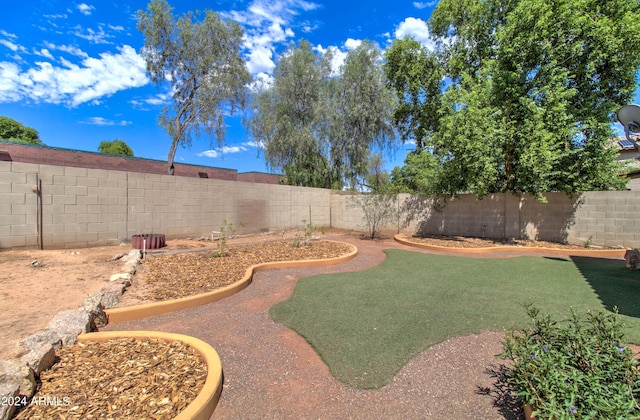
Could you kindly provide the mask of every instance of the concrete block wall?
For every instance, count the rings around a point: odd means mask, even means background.
[[[581,245],[588,244],[604,246],[640,247],[640,191],[605,191],[601,192],[588,192],[571,197],[563,193],[544,193],[547,202],[541,202],[532,196],[517,197],[511,194],[492,194],[478,201],[474,195],[461,195],[447,202],[445,206],[431,197],[414,196],[403,194],[399,196],[401,210],[398,221],[390,222],[384,229],[385,233],[405,232],[409,233],[472,236],[501,239],[516,238],[563,242]],[[347,206],[349,193],[335,192],[332,196],[332,227],[351,229],[357,226],[364,230],[362,211]]]
[[[69,248],[117,244],[130,239],[133,234],[162,233],[169,239],[188,237],[210,236],[213,232],[232,225],[238,233],[258,232],[304,226],[303,219],[317,226],[330,226],[330,190],[294,187],[274,184],[265,184],[109,170],[58,166],[1,161],[0,169],[0,248],[27,247],[38,247],[38,213],[42,214],[42,241],[44,248]],[[42,207],[38,207],[38,194],[33,192],[33,187],[39,183]]]
[[[238,234],[301,227],[310,222],[317,227],[327,226],[366,231],[362,211],[349,203],[353,193],[291,186],[188,177],[5,161],[0,161],[0,248],[35,247],[42,241],[44,248],[67,248],[116,244],[129,240],[133,234],[162,233],[169,238],[209,236],[223,226],[233,224]],[[492,194],[479,201],[472,195],[460,195],[442,206],[433,197],[398,195],[397,207],[402,210],[398,218],[388,223],[383,229],[384,233],[417,232],[428,234],[461,235],[494,238],[523,238],[609,246],[640,247],[640,191],[612,191],[608,192],[589,192],[572,198],[560,192],[546,194],[547,202],[542,204],[532,196],[519,197],[509,194]]]

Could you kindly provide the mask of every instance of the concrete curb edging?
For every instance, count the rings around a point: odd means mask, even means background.
[[[277,268],[324,266],[338,264],[349,260],[355,257],[358,251],[356,245],[347,244],[353,246],[353,251],[345,255],[339,257],[327,259],[285,261],[271,262],[253,265],[247,269],[243,278],[232,284],[222,288],[209,292],[188,297],[119,308],[113,308],[105,310],[109,323],[114,323],[135,320],[166,313],[173,312],[193,307],[215,302],[239,292],[245,288],[251,283],[254,273],[260,271]]]
[[[567,256],[601,257],[606,258],[624,258],[627,248],[609,250],[569,249],[546,248],[509,246],[503,246],[476,248],[466,248],[446,247],[413,242],[402,238],[398,235],[394,235],[394,240],[404,245],[419,248],[445,252],[452,252],[464,254],[479,254],[497,252],[519,252],[537,254],[547,254]]]
[[[207,367],[207,376],[204,384],[197,396],[189,405],[174,418],[174,420],[186,420],[190,419],[199,420],[205,420],[210,418],[213,413],[218,402],[222,391],[222,368],[221,361],[218,354],[213,347],[201,340],[190,336],[172,333],[149,331],[113,331],[109,332],[97,332],[82,334],[78,336],[78,342],[103,341],[118,338],[133,338],[137,339],[154,338],[169,341],[173,341],[178,340],[195,349],[203,358]]]

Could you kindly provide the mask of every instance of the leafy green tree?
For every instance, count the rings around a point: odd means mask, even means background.
[[[607,145],[612,134],[610,115],[618,108],[629,101],[636,87],[635,74],[640,64],[640,11],[638,3],[631,0],[614,0],[605,2],[589,0],[440,0],[429,22],[431,32],[441,39],[437,53],[425,53],[397,42],[393,47],[408,55],[410,64],[420,63],[427,57],[437,57],[447,82],[439,95],[419,95],[425,102],[409,110],[410,118],[420,121],[434,117],[436,122],[412,133],[436,160],[438,191],[444,195],[470,191],[480,197],[493,192],[531,193],[538,195],[546,191],[574,192],[624,188],[625,180],[618,176],[620,169],[615,160],[615,151]],[[407,77],[409,86],[424,84],[425,75],[418,72],[415,67],[439,76],[437,67],[416,64],[410,71],[401,71],[395,80]],[[411,97],[412,91],[401,84],[394,84],[396,92],[403,97]],[[388,58],[397,67],[400,60],[389,54]]]
[[[169,84],[173,102],[172,109],[164,108],[158,122],[172,138],[172,143],[168,156],[169,174],[173,174],[173,163],[178,144],[190,146],[193,133],[198,137],[203,132],[216,138],[219,147],[224,144],[225,130],[224,115],[244,107],[246,95],[245,87],[250,81],[250,76],[239,53],[243,32],[238,23],[222,20],[214,11],[206,11],[202,20],[196,20],[199,15],[189,12],[176,20],[169,4],[164,0],[152,0],[148,6],[148,11],[137,11],[138,29],[144,34],[145,44],[141,54],[147,62],[147,70],[156,85]]]
[[[279,61],[274,72],[274,84],[261,86],[255,94],[253,104],[254,110],[250,125],[252,136],[264,145],[264,155],[267,166],[271,168],[283,168],[288,184],[306,186],[331,188],[333,181],[338,177],[333,173],[326,152],[327,142],[323,104],[326,100],[326,88],[330,74],[330,56],[318,57],[308,42],[302,41],[298,47],[292,45]]]
[[[344,64],[336,76],[331,73],[331,53],[317,56],[308,42],[304,41],[297,46],[291,46],[280,60],[275,70],[273,84],[261,88],[255,96],[251,130],[254,137],[264,145],[265,160],[270,167],[284,169],[288,184],[329,188],[341,188],[346,184],[353,186],[366,175],[369,158],[373,152],[385,150],[390,145],[394,135],[390,112],[392,108],[393,94],[386,86],[380,62],[381,54],[378,48],[370,42],[365,42],[349,52]]]
[[[123,140],[118,139],[111,141],[102,141],[98,147],[98,151],[105,154],[125,156],[131,157],[135,156],[132,150]]]
[[[439,117],[443,84],[444,70],[438,61],[436,55],[411,37],[407,37],[396,41],[386,50],[384,70],[389,85],[397,95],[397,104],[393,112],[394,121],[399,130],[403,141],[413,140],[418,151],[429,145],[431,135],[438,130],[440,121]]]
[[[42,141],[40,140],[38,131],[32,128],[25,126],[19,122],[10,118],[4,116],[0,116],[0,139],[16,142],[35,144],[42,144]]]
[[[329,139],[330,143],[329,154],[332,166],[341,177],[348,182],[349,186],[354,187],[367,175],[373,154],[390,149],[395,136],[392,121],[392,111],[394,104],[394,94],[387,86],[385,76],[381,64],[382,54],[375,44],[369,41],[363,41],[359,46],[349,51],[338,76],[330,80],[329,117]]]

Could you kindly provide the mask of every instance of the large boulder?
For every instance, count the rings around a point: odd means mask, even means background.
[[[18,395],[30,398],[34,393],[36,388],[36,383],[34,373],[25,363],[17,359],[6,360],[0,361],[0,385],[11,388],[18,386],[19,391]],[[10,388],[8,392],[14,392]]]
[[[75,344],[77,340],[78,335],[92,331],[92,322],[88,313],[81,309],[73,309],[62,311],[57,313],[48,324],[47,328],[55,332],[61,340],[64,346]],[[95,331],[95,324],[93,327]]]
[[[56,332],[50,330],[46,330],[32,335],[20,341],[17,345],[14,353],[15,357],[25,363],[38,375],[43,371],[48,369],[55,363],[55,351],[62,347],[62,341]]]

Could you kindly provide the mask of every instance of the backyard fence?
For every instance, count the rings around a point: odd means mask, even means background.
[[[117,244],[131,239],[132,235],[162,233],[169,239],[208,236],[226,224],[233,224],[239,234],[289,229],[311,223],[315,226],[364,230],[362,212],[348,203],[353,193],[320,189],[257,183],[62,166],[0,161],[0,248],[26,247],[69,248]],[[448,201],[444,206],[433,198],[400,194],[395,203],[400,216],[384,227],[385,233],[416,232],[427,234],[460,235],[493,238],[525,238],[607,246],[640,247],[640,221],[636,221],[640,208],[640,192],[631,191],[607,192],[590,192],[574,197],[559,193],[545,194],[548,203],[542,203],[530,196],[519,197],[509,194],[492,194],[479,201],[473,195],[462,195]]]

